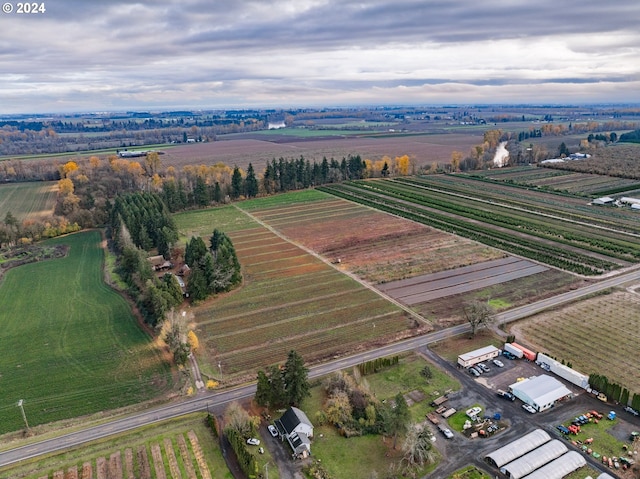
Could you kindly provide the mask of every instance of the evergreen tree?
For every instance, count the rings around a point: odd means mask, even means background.
[[[231,195],[232,199],[238,199],[242,193],[243,189],[243,182],[240,170],[236,165],[233,170],[231,182]]]
[[[208,290],[206,278],[204,273],[200,267],[197,265],[191,269],[187,283],[187,291],[191,299],[195,301],[201,301],[205,299],[208,295]]]
[[[270,407],[275,408],[280,407],[288,403],[283,374],[278,366],[271,366],[267,372],[271,388]]]
[[[259,370],[257,377],[257,385],[256,389],[255,400],[257,404],[263,407],[269,407],[271,402],[271,385],[268,377],[263,370]]]
[[[194,268],[199,261],[204,258],[207,252],[207,249],[205,244],[201,237],[192,237],[188,244],[186,245],[185,254],[185,262],[189,267]]]
[[[304,360],[296,351],[292,350],[288,353],[288,358],[285,364],[283,373],[287,402],[292,405],[299,405],[305,397],[310,395],[310,388],[308,380],[308,370],[304,365]]]
[[[410,419],[410,412],[406,401],[401,393],[398,393],[394,400],[394,405],[387,408],[384,419],[384,424],[385,430],[388,434],[393,436],[393,448],[396,449],[398,435],[405,433],[408,427]]]
[[[257,181],[254,169],[251,163],[249,163],[245,183],[246,196],[250,198],[257,196],[258,192],[258,181]]]

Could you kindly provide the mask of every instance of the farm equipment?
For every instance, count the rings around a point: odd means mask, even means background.
[[[576,435],[579,433],[580,433],[580,426],[578,425],[573,424],[569,426],[568,429],[570,433]]]
[[[610,411],[608,414],[607,418],[610,420],[615,420],[616,418],[616,412],[614,411]]]
[[[593,410],[591,412],[590,410],[590,415],[595,418],[598,419],[602,419],[603,417],[603,415],[598,412],[599,411]]]

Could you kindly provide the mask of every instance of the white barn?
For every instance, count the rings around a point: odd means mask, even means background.
[[[535,408],[539,413],[554,406],[558,400],[572,397],[573,393],[557,379],[547,375],[540,375],[542,376],[533,377],[520,382],[515,383],[509,386],[509,390],[518,398]]]

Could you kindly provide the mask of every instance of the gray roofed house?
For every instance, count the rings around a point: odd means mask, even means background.
[[[290,407],[282,416],[281,418],[275,421],[275,425],[282,440],[287,440],[296,457],[307,457],[310,453],[310,440],[313,436],[313,426],[305,413],[301,410],[295,407]]]

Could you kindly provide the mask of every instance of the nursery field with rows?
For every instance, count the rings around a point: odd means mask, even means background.
[[[127,302],[103,282],[102,267],[104,255],[99,231],[88,231],[50,240],[49,244],[65,244],[69,246],[68,256],[61,258],[42,261],[21,266],[7,271],[0,285],[0,323],[3,329],[2,350],[0,357],[0,433],[15,431],[25,426],[16,403],[22,398],[30,427],[50,422],[108,410],[145,401],[173,388],[172,370],[156,346],[139,326]]]
[[[166,421],[153,426],[144,427],[123,435],[86,445],[80,448],[31,462],[27,461],[10,469],[12,479],[229,479],[233,477],[227,467],[217,443],[202,414],[193,414],[176,420]]]
[[[271,364],[284,361],[289,350],[295,349],[309,362],[317,361],[402,337],[413,335],[431,328],[429,324],[419,324],[404,311],[335,269],[321,260],[254,221],[244,212],[233,206],[197,212],[201,227],[200,234],[208,238],[215,227],[227,232],[233,241],[242,269],[244,281],[240,289],[213,299],[193,308],[201,349],[199,357],[203,374],[217,377],[221,368],[224,378],[245,374],[254,377],[256,370]],[[198,229],[188,214],[175,216],[180,230],[189,229],[192,235]]]
[[[575,369],[586,374],[595,373],[607,376],[609,380],[628,388],[632,392],[640,392],[640,377],[638,345],[640,341],[640,318],[638,314],[640,299],[637,294],[624,291],[602,295],[546,313],[540,314],[519,322],[510,328],[511,332],[538,351],[546,352],[561,360],[570,361]]]
[[[495,186],[479,181],[474,182],[475,189],[460,185],[455,177],[444,176],[384,180],[356,181],[336,185],[319,188],[334,195],[472,239],[481,243],[571,272],[589,276],[596,276],[640,261],[640,245],[635,234],[626,230],[637,230],[640,223],[632,217],[622,227],[617,224],[616,219],[593,215],[557,209],[544,203],[547,197],[534,198],[517,188],[511,190],[515,195],[530,196],[528,200],[520,199],[521,204],[516,204],[509,196],[509,192],[501,191],[500,200],[494,197]]]

